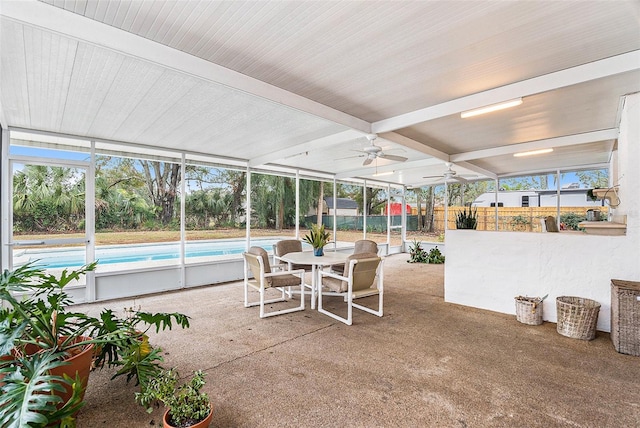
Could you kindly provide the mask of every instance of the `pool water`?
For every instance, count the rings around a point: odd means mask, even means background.
[[[158,244],[139,244],[96,247],[96,259],[100,265],[179,259],[180,247],[178,243],[162,243]],[[85,264],[85,248],[50,248],[42,249],[15,250],[14,258],[14,268],[29,262],[38,260],[38,264],[51,268],[72,268],[79,267]],[[192,259],[198,257],[206,257],[239,254],[245,251],[246,240],[205,241],[187,242],[185,246],[185,259]],[[251,241],[251,246],[259,246],[271,253],[273,245],[280,239],[256,239]],[[307,243],[304,249],[311,248]]]

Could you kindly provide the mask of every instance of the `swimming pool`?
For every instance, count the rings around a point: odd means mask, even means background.
[[[96,258],[100,265],[156,261],[179,260],[180,247],[179,243],[159,243],[157,244],[137,244],[110,246],[102,246],[96,247]],[[51,269],[60,268],[72,268],[79,267],[85,264],[85,248],[61,248],[33,249],[34,248],[17,250],[14,256],[14,267],[18,267],[28,262],[38,260],[38,264]],[[244,238],[240,240],[192,241],[185,243],[185,257],[192,260],[199,257],[208,257],[241,254],[245,249],[246,242]],[[251,239],[251,246],[260,246],[270,253],[274,243],[284,238],[271,238],[267,239]],[[303,243],[305,249],[311,248],[308,244]]]

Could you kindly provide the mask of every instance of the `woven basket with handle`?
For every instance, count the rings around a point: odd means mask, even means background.
[[[585,340],[591,340],[595,338],[597,320],[601,304],[590,299],[572,296],[561,296],[556,298],[557,308],[557,332],[567,337]]]
[[[542,302],[544,298],[536,297],[515,296],[516,312],[516,318],[519,322],[530,325],[539,325],[543,323],[543,306]]]

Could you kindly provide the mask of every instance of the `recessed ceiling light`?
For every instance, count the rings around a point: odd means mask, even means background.
[[[515,157],[519,157],[536,155],[548,153],[553,152],[553,148],[545,148],[547,149],[542,149],[524,152],[515,153],[513,156]]]
[[[522,104],[522,98],[518,98],[512,100],[479,108],[477,109],[466,111],[461,113],[461,118],[466,118],[483,114],[516,106]]]

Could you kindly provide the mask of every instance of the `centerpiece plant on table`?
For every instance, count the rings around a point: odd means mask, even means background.
[[[330,233],[326,231],[324,224],[319,225],[314,223],[309,228],[309,233],[303,237],[303,241],[309,243],[313,248],[315,255],[319,256],[323,256],[323,247],[329,242],[330,238]]]
[[[162,359],[159,348],[154,349],[148,343],[147,331],[154,327],[158,331],[172,328],[174,323],[183,328],[189,327],[189,317],[179,313],[151,313],[134,311],[122,319],[106,308],[96,317],[71,310],[73,303],[65,288],[96,267],[97,261],[71,271],[66,269],[58,276],[49,273],[35,261],[11,271],[4,271],[0,279],[0,296],[3,306],[0,311],[0,427],[41,427],[55,425],[70,427],[75,426],[75,416],[83,404],[84,394],[92,363],[99,366],[121,367],[113,377],[126,374],[128,380],[134,378],[143,390],[148,379],[160,372]]]

